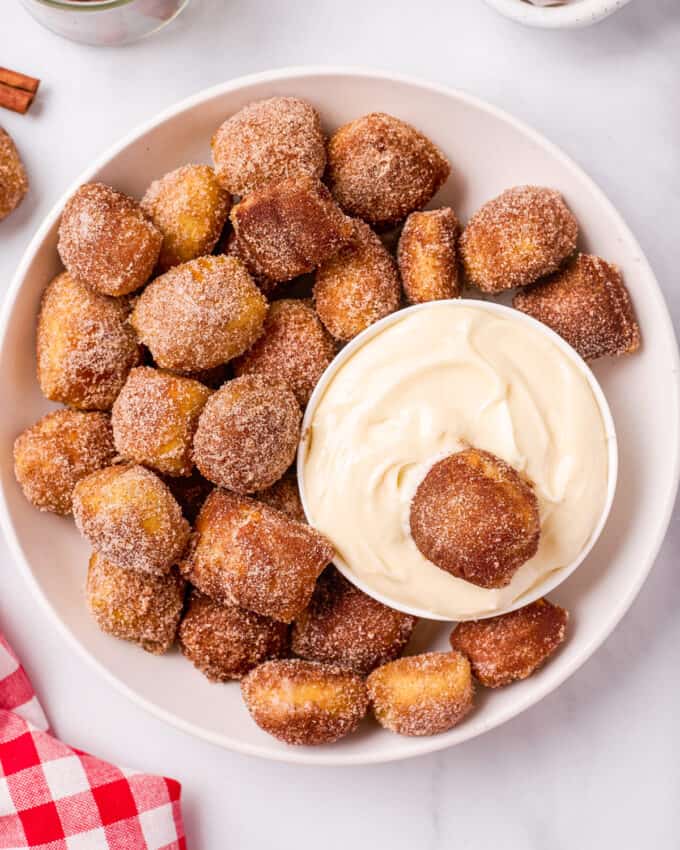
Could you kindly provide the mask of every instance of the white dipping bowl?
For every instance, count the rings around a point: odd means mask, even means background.
[[[485,0],[488,4],[505,16],[525,25],[539,28],[554,29],[582,28],[595,23],[609,16],[627,4],[631,0],[574,0],[563,6],[546,7],[536,6],[522,0]]]
[[[310,504],[305,485],[306,466],[309,441],[305,438],[313,422],[318,406],[336,375],[360,348],[387,328],[401,321],[405,316],[413,313],[470,306],[511,320],[534,329],[556,346],[586,380],[592,392],[601,417],[607,450],[607,478],[604,504],[591,534],[576,558],[560,569],[551,571],[528,591],[506,606],[489,612],[459,619],[484,619],[513,611],[538,599],[555,589],[582,564],[596,543],[605,526],[615,495],[618,470],[618,453],[615,426],[606,398],[596,378],[583,359],[554,331],[524,313],[499,303],[468,298],[430,302],[409,307],[387,316],[360,333],[343,348],[323,374],[308,403],[302,423],[302,436],[297,461],[297,476],[302,504],[307,516],[313,524],[314,512]],[[336,555],[334,563],[343,575],[360,589],[384,604],[420,618],[449,622],[451,618],[434,611],[408,605],[398,599],[385,595],[371,585],[370,581],[357,575],[341,557]],[[336,541],[341,550],[341,541]]]
[[[107,150],[77,178],[37,230],[6,293],[0,325],[0,521],[17,568],[25,575],[36,600],[78,652],[103,675],[102,687],[114,686],[148,711],[191,734],[244,753],[293,763],[355,765],[403,759],[449,747],[489,731],[544,698],[591,656],[627,610],[649,572],[668,526],[678,482],[679,362],[674,333],[661,291],[638,243],[615,208],[586,174],[552,143],[509,115],[465,93],[397,75],[366,70],[327,67],[286,69],[233,80],[198,94],[153,117]],[[254,724],[243,705],[237,684],[213,685],[175,650],[159,658],[100,632],[85,608],[84,587],[89,549],[69,519],[37,512],[24,497],[13,476],[12,445],[17,434],[53,407],[41,396],[35,376],[35,324],[43,288],[60,267],[56,249],[58,220],[65,201],[82,182],[100,179],[140,198],[152,180],[186,162],[210,162],[209,139],[218,124],[249,101],[276,95],[297,95],[317,105],[327,131],[370,111],[383,110],[412,123],[433,139],[451,160],[453,174],[434,202],[451,205],[465,221],[481,204],[511,185],[531,183],[558,188],[582,226],[581,247],[615,261],[623,272],[642,328],[643,348],[632,357],[597,361],[593,366],[617,424],[619,455],[619,486],[607,525],[584,565],[559,587],[554,599],[572,612],[568,639],[548,664],[531,678],[482,697],[466,720],[449,732],[429,738],[408,738],[390,734],[368,718],[357,733],[327,747],[290,747],[268,736]],[[422,620],[410,642],[408,652],[448,648],[449,625]],[[34,622],[36,635],[42,634],[42,614],[33,606],[23,614]]]

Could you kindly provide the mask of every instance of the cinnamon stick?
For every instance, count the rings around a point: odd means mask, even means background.
[[[34,93],[20,88],[15,88],[0,82],[0,107],[2,107],[22,114],[26,113],[34,99]]]
[[[40,84],[40,80],[6,68],[0,67],[0,83],[7,85],[11,87],[21,89],[34,94],[36,93]]]

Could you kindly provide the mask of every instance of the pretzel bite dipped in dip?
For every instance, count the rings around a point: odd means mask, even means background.
[[[241,686],[244,701],[254,721],[266,732],[287,744],[298,745],[316,745],[334,742],[354,731],[365,714],[368,706],[366,687],[361,676],[345,668],[296,659],[265,662],[243,678]]]
[[[450,169],[449,163],[441,151],[426,137],[410,125],[391,115],[375,112],[359,118],[339,128],[329,140],[327,177],[332,193],[345,212],[375,225],[397,224],[410,213],[425,206],[449,177]]]
[[[225,681],[241,678],[251,670],[268,659],[277,658],[285,653],[288,643],[288,628],[285,624],[233,605],[224,605],[194,590],[190,597],[188,607],[180,625],[178,637],[182,653],[212,681]]]
[[[243,264],[237,258],[222,256],[205,256],[176,266],[152,282],[137,299],[131,318],[131,322],[140,339],[149,349],[158,367],[173,371],[186,372],[209,369],[223,364],[247,350],[261,333],[267,310],[267,302]]]
[[[234,227],[239,248],[248,266],[257,274],[277,282],[290,280],[313,270],[336,253],[352,236],[352,222],[343,213],[331,196],[327,188],[317,179],[307,176],[289,178],[267,186],[246,196],[231,212],[230,219]]]
[[[395,262],[378,237],[366,223],[355,220],[352,240],[317,270],[314,288],[314,301],[317,312],[329,333],[338,340],[347,341],[375,322],[400,308],[401,288]]]
[[[513,307],[546,324],[566,340],[584,359],[589,360],[604,356],[617,356],[636,352],[640,346],[640,331],[628,292],[619,269],[598,257],[579,253],[576,258],[555,274],[517,293],[513,300]]]
[[[86,586],[86,598],[87,606],[101,630],[117,638],[134,642],[152,654],[163,654],[171,647],[174,641],[183,606],[186,582],[174,570],[162,575],[154,575],[124,568],[107,561],[101,554],[94,552],[90,558]]]
[[[196,532],[188,556],[180,565],[180,569],[193,585],[207,595],[224,604],[233,604],[283,622],[291,622],[307,605],[312,595],[317,578],[333,557],[333,548],[324,537],[313,529],[258,501],[215,489],[208,497],[196,521]]]
[[[458,624],[450,636],[452,648],[465,654],[471,663],[474,676],[484,686],[494,688],[503,686],[530,676],[554,653],[564,640],[569,616],[566,610],[544,599],[540,599],[530,604],[505,614],[479,621],[470,621]]]
[[[293,391],[300,406],[304,407],[319,379],[333,358],[336,350],[335,342],[325,329],[314,309],[302,300],[292,299],[283,299],[272,303],[265,321],[262,335],[248,351],[234,362],[235,375],[258,374],[278,382],[283,382]]]
[[[132,327],[128,324],[129,306],[127,300],[100,295],[67,273],[61,273],[50,282],[43,293],[38,321],[36,345],[38,382],[45,398],[84,410],[109,410],[123,385],[131,368],[140,362],[141,352]]]
[[[28,191],[29,185],[27,174],[12,137],[0,126],[0,221],[7,217],[13,210],[17,208]]]
[[[405,222],[398,244],[397,254],[402,283],[407,300],[411,303],[422,303],[428,301],[459,297],[461,287],[457,243],[460,227],[457,217],[450,207],[435,210],[412,213]]]
[[[161,273],[176,265],[211,253],[219,238],[231,207],[231,196],[220,184],[211,168],[205,165],[185,165],[152,182],[141,201],[141,208],[162,234],[163,239],[156,270]]]
[[[73,494],[73,512],[77,527],[90,542],[94,549],[118,567],[160,575],[167,573],[183,554],[189,538],[190,527],[182,515],[180,507],[166,486],[155,474],[143,467],[131,464],[108,467],[91,474],[77,484]]]
[[[418,487],[410,507],[410,530],[417,547],[425,557],[442,569],[477,586],[488,588],[499,588],[509,584],[516,570],[537,552],[540,531],[538,502],[530,487],[511,466],[490,453],[468,448],[434,464]]]
[[[88,183],[81,186],[65,205],[59,229],[58,251],[64,265],[74,279],[104,295],[119,296],[135,291],[147,282],[158,260],[162,242],[162,234],[145,214],[135,200],[101,183]]]
[[[112,463],[115,456],[113,438],[109,417],[103,413],[60,409],[47,414],[36,423],[22,432],[15,440],[13,450],[15,475],[27,499],[38,509],[68,515],[72,510],[72,494],[76,483],[89,474]]]
[[[482,206],[469,221],[462,234],[460,246],[465,272],[471,284],[488,293],[495,293],[518,286],[525,286],[558,269],[565,259],[575,252],[579,225],[558,191],[538,186],[519,186],[507,190]]]
[[[295,97],[274,97],[252,102],[230,117],[218,128],[211,141],[212,154],[218,178],[226,189],[233,194],[244,196],[268,184],[298,175],[322,178],[326,162],[325,141],[317,111],[307,102]]]
[[[309,605],[295,621],[292,634],[291,647],[295,655],[312,660],[337,664],[364,674],[400,655],[410,637],[417,620],[413,617],[390,608],[365,594],[345,579],[332,565],[320,577]]]
[[[384,665],[373,671],[367,679],[368,692],[375,716],[379,723],[390,731],[407,736],[426,736],[442,733],[455,727],[473,708],[474,689],[469,662],[461,652],[450,653],[432,652],[401,658]]]
[[[201,411],[211,394],[209,389],[197,381],[147,367],[138,367],[131,371],[113,407],[111,420],[116,448],[121,457],[133,462],[143,464],[168,475],[189,476],[193,468],[192,455],[193,438]]]
[[[285,384],[272,382],[257,374],[241,376],[228,382],[208,400],[200,416],[194,439],[194,461],[202,474],[213,483],[238,493],[247,494],[269,487],[280,478],[291,465],[296,453],[300,432],[301,412],[294,394]]]

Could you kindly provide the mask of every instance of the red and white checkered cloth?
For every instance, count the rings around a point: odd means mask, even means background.
[[[119,768],[66,745],[49,734],[47,721],[27,676],[10,647],[0,632],[0,848],[47,850],[186,850],[179,800],[181,786],[174,780]]]

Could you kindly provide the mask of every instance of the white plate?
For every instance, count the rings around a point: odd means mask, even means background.
[[[40,227],[20,265],[4,304],[0,331],[0,390],[3,403],[0,421],[0,518],[20,569],[26,574],[36,595],[83,654],[113,684],[145,708],[190,733],[246,753],[297,763],[348,765],[403,759],[450,746],[490,730],[537,702],[574,672],[600,645],[630,605],[650,569],[667,528],[678,483],[678,353],[670,319],[654,275],[622,218],[588,177],[557,148],[513,118],[465,94],[397,76],[360,70],[303,68],[250,76],[210,89],[161,114],[116,145],[80,176]],[[41,290],[59,268],[56,251],[57,222],[64,200],[85,180],[100,179],[139,197],[152,179],[186,161],[208,161],[210,135],[223,119],[250,100],[276,94],[295,94],[315,102],[328,129],[371,110],[384,110],[415,124],[441,146],[453,163],[453,175],[436,201],[451,204],[465,220],[484,201],[511,185],[532,182],[560,189],[583,227],[582,246],[621,265],[640,320],[644,342],[642,351],[633,357],[596,363],[594,370],[606,394],[618,429],[620,462],[618,492],[604,534],[585,563],[553,595],[573,612],[569,640],[553,660],[534,677],[502,690],[479,694],[476,710],[456,730],[431,738],[402,738],[380,730],[368,719],[357,734],[326,748],[290,748],[273,740],[254,726],[242,704],[238,684],[212,685],[176,652],[160,659],[99,632],[84,608],[83,589],[88,549],[69,520],[36,512],[23,497],[13,477],[11,449],[15,435],[51,407],[41,397],[35,378],[34,330]],[[446,645],[447,627],[423,622],[412,649]]]

